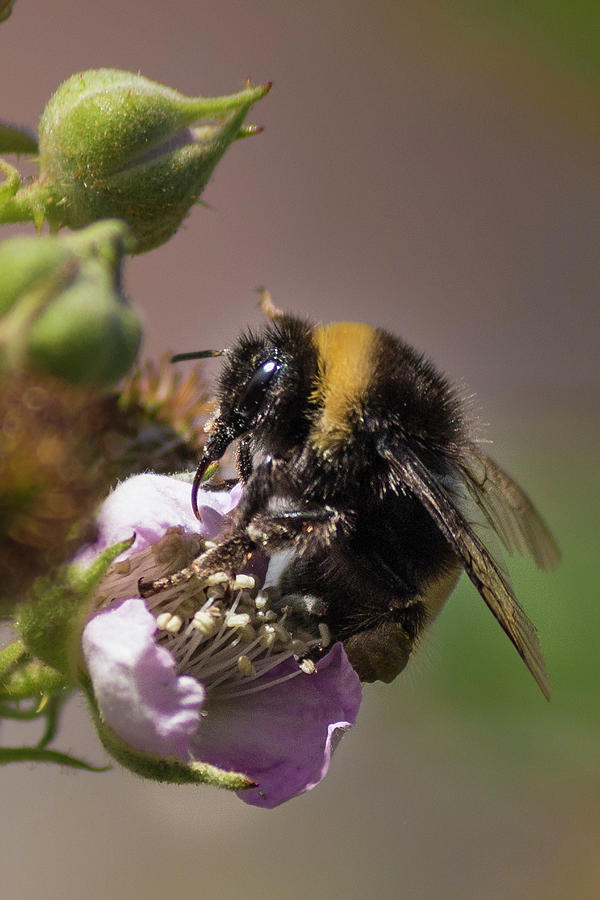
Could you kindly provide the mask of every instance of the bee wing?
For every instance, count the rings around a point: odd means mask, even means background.
[[[553,569],[559,562],[560,552],[548,528],[528,496],[510,476],[493,460],[486,455],[474,444],[468,444],[460,464],[465,485],[472,499],[479,508],[508,551],[531,556],[541,569]]]
[[[467,574],[530,671],[545,697],[550,699],[550,685],[536,629],[518,602],[508,582],[482,542],[449,498],[435,477],[411,450],[404,447],[399,455],[385,449],[380,450],[392,470],[394,489],[400,490],[408,488],[421,502],[460,559]]]

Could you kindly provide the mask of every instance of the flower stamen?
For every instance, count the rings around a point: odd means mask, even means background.
[[[260,592],[253,597],[251,592],[256,588],[253,576],[239,575],[232,579],[224,573],[215,573],[206,579],[202,588],[195,587],[195,596],[200,602],[190,615],[173,612],[178,603],[170,596],[163,601],[164,592],[152,597],[152,610],[160,630],[158,641],[169,649],[176,661],[178,674],[194,676],[203,684],[208,696],[231,697],[261,691],[301,674],[313,674],[317,669],[311,660],[303,659],[312,649],[325,647],[330,641],[328,630],[322,629],[317,637],[297,638],[287,625],[288,609],[278,612],[270,608],[268,592]],[[296,659],[298,667],[284,676],[268,678],[269,673],[289,659]]]

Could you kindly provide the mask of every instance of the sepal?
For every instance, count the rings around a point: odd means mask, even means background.
[[[91,706],[92,714],[99,737],[108,754],[126,768],[139,776],[163,783],[194,784],[205,784],[232,791],[238,791],[256,787],[256,783],[245,774],[220,769],[215,766],[200,762],[184,763],[172,757],[164,757],[134,749],[123,741],[103,720],[95,703],[91,688],[88,684],[86,691]]]
[[[76,684],[81,663],[80,641],[82,628],[89,614],[89,607],[96,589],[114,559],[131,546],[133,538],[114,544],[99,555],[92,565],[85,569],[74,565],[61,567],[52,577],[40,577],[34,584],[29,598],[18,606],[16,612],[16,625],[25,646],[33,655],[62,674],[70,685]]]
[[[53,668],[31,658],[27,650],[21,641],[15,641],[0,650],[0,704],[20,700],[48,697],[65,689],[66,685],[64,677]],[[4,716],[6,712],[0,711],[0,718]],[[35,715],[40,715],[36,710]]]

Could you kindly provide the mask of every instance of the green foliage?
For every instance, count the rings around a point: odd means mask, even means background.
[[[592,78],[596,81],[600,80],[600,4],[595,0],[576,0],[572,3],[561,0],[484,0],[458,0],[452,3],[452,11],[454,15],[458,14],[508,42],[521,44],[537,54],[549,58],[552,63],[568,67],[575,72]]]

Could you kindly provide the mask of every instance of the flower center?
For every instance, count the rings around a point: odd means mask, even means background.
[[[315,662],[306,657],[312,649],[322,650],[329,642],[329,635],[323,629],[318,639],[308,635],[298,636],[286,626],[287,608],[278,613],[271,608],[267,590],[256,592],[254,577],[240,574],[232,582],[225,573],[216,573],[207,579],[200,592],[196,586],[195,595],[204,599],[193,613],[182,617],[178,612],[179,602],[166,596],[169,592],[163,592],[145,600],[149,609],[156,617],[159,630],[159,642],[169,650],[176,661],[179,674],[191,675],[201,681],[209,696],[224,698],[262,691],[302,673],[310,674],[316,670]],[[282,675],[273,671],[282,663],[291,659],[295,662],[293,669]]]
[[[240,574],[233,581],[223,572],[216,572],[202,582],[195,579],[170,587],[146,599],[145,603],[157,620],[159,642],[171,652],[179,673],[193,676],[202,683],[209,697],[230,697],[262,691],[302,673],[313,674],[317,666],[309,656],[317,655],[330,644],[328,627],[322,623],[312,631],[292,623],[294,617],[273,588],[257,590],[253,576]],[[185,534],[180,526],[169,529],[158,542],[111,566],[96,594],[96,607],[100,608],[116,599],[136,596],[138,580],[141,574],[148,580],[157,579],[177,571],[214,544],[195,535]],[[284,674],[276,670],[279,665],[291,660]]]

